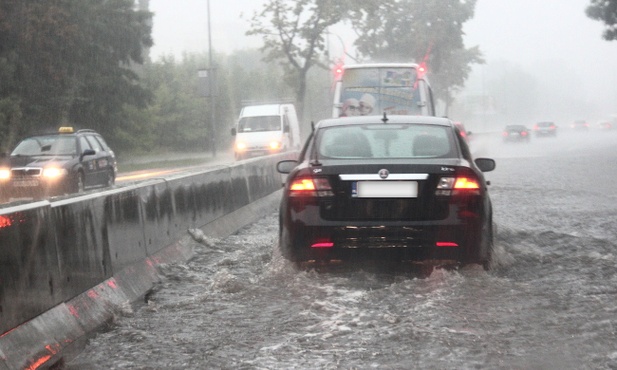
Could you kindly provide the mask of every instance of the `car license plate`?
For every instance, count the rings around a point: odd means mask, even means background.
[[[13,182],[13,186],[16,187],[35,187],[39,186],[39,182],[38,180],[34,180],[30,179],[32,180],[17,180]]]
[[[418,194],[418,182],[414,181],[359,181],[352,183],[352,197],[365,198],[416,198]]]

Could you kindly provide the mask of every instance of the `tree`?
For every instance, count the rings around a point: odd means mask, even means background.
[[[152,15],[146,11],[137,11],[133,0],[51,0],[47,1],[29,0],[3,0],[0,4],[0,81],[0,129],[3,135],[3,148],[7,148],[15,137],[35,131],[55,129],[61,124],[69,124],[96,129],[108,137],[113,136],[114,128],[127,123],[124,107],[130,105],[144,107],[150,96],[139,84],[139,79],[134,67],[143,62],[142,50],[152,45],[150,20]]]
[[[586,9],[587,16],[595,20],[601,21],[605,24],[606,28],[603,33],[603,38],[609,41],[617,40],[617,0],[591,0],[590,4]]]
[[[295,96],[297,108],[300,117],[303,117],[305,96],[307,87],[307,76],[310,69],[315,66],[328,68],[323,59],[326,49],[325,35],[328,27],[340,22],[348,10],[349,1],[335,0],[270,0],[264,4],[262,12],[255,12],[250,22],[250,29],[246,34],[263,37],[264,45],[260,50],[266,54],[265,61],[278,61],[283,69],[286,82],[291,86],[295,86]]]
[[[366,0],[350,15],[352,24],[358,35],[356,46],[360,54],[375,61],[407,61],[427,64],[433,90],[437,97],[444,101],[448,107],[456,91],[463,87],[474,63],[484,63],[478,47],[464,48],[462,25],[473,17],[476,0],[386,0],[378,2]]]

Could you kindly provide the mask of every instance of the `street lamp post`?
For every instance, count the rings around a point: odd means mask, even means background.
[[[210,82],[208,85],[208,93],[210,97],[211,107],[211,116],[212,138],[211,142],[212,146],[212,153],[215,158],[216,156],[216,143],[217,139],[216,118],[216,101],[215,97],[214,84],[216,80],[215,75],[215,70],[213,65],[212,42],[211,21],[210,0],[207,0],[208,24],[208,33],[209,55],[209,62]]]

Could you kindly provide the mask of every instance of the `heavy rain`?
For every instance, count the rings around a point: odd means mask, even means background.
[[[461,54],[447,53],[429,35],[449,11],[439,12],[439,1],[431,1],[433,13],[423,15],[418,45],[410,46],[410,62],[428,62],[428,77],[436,94],[437,114],[465,124],[473,157],[495,158],[497,169],[485,174],[494,211],[495,251],[489,272],[478,266],[436,268],[430,272],[418,265],[374,262],[295,265],[281,257],[278,250],[279,222],[278,204],[265,217],[224,238],[214,238],[197,229],[187,230],[194,253],[188,261],[158,266],[159,281],[142,299],[116,307],[113,320],[85,340],[79,352],[57,363],[56,369],[437,369],[617,369],[617,189],[617,68],[617,42],[602,39],[607,25],[585,13],[594,0],[540,0],[447,1],[472,8],[471,14],[450,21],[460,27],[462,45],[447,44]],[[91,75],[78,69],[71,82],[37,86],[60,99],[30,109],[17,103],[15,80],[0,87],[0,147],[7,154],[20,135],[88,119],[115,150],[120,167],[113,190],[145,178],[201,170],[211,165],[234,166],[233,139],[229,132],[246,102],[304,99],[298,106],[303,140],[312,122],[332,116],[332,68],[339,63],[355,64],[400,57],[386,46],[368,45],[366,35],[380,30],[365,16],[373,4],[406,4],[412,9],[423,1],[333,1],[339,7],[347,3],[349,18],[323,27],[318,60],[305,76],[303,96],[294,84],[301,77],[291,72],[285,56],[266,57],[260,12],[276,1],[136,0],[139,9],[152,11],[152,45],[141,45],[145,57],[140,63],[128,56],[115,64],[135,66],[141,82],[125,86],[122,95],[105,92],[104,104],[96,105],[103,90],[76,79]],[[15,69],[13,56],[0,46],[0,76],[9,76]],[[512,124],[526,127],[527,134],[506,140],[504,129]],[[451,78],[437,56],[448,55],[461,79]],[[215,89],[204,94],[199,77],[216,73]],[[550,121],[555,134],[543,134],[537,124]],[[55,64],[41,73],[64,71]],[[0,30],[5,14],[0,4]],[[42,65],[32,64],[30,72]]]

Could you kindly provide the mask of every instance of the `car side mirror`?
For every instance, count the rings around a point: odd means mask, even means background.
[[[496,164],[494,160],[489,158],[478,158],[474,161],[476,165],[482,172],[489,172],[494,170],[496,166]]]
[[[97,153],[92,149],[87,149],[83,151],[80,157],[80,162],[84,157],[94,155]]]
[[[297,166],[298,162],[294,160],[284,160],[277,163],[276,168],[278,172],[284,174],[288,174]]]
[[[236,128],[234,127],[235,128],[231,128],[231,136],[236,136]]]

